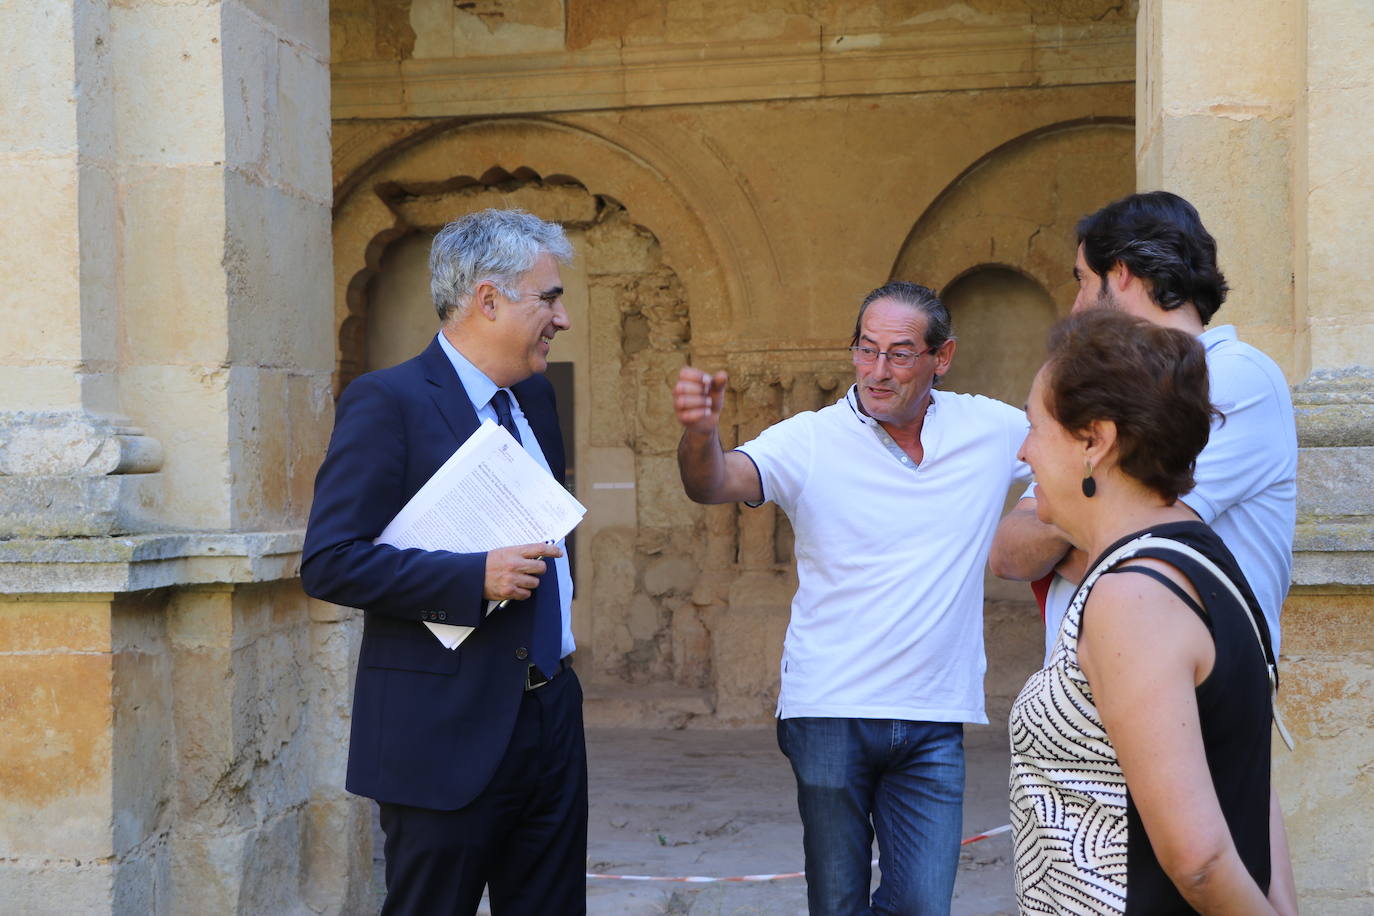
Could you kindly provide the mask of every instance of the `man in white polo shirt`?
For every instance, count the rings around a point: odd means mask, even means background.
[[[1167,191],[1131,194],[1080,220],[1074,275],[1080,285],[1073,311],[1099,307],[1115,308],[1157,324],[1194,334],[1205,347],[1212,403],[1224,414],[1196,462],[1195,488],[1181,500],[1217,532],[1238,562],[1265,616],[1275,658],[1280,648],[1279,614],[1290,583],[1295,522],[1297,454],[1295,422],[1289,387],[1280,369],[1265,353],[1239,340],[1233,325],[1205,328],[1226,298],[1228,286],[1218,267],[1215,242],[1190,202]],[[1007,579],[1038,580],[1055,570],[1045,601],[1047,660],[1063,617],[1089,561],[1058,529],[1036,520],[1033,489],[1000,524],[990,558],[993,572]]]
[[[956,347],[947,310],[930,289],[896,281],[871,292],[860,307],[851,346],[857,381],[834,405],[785,419],[734,451],[723,452],[717,429],[727,376],[684,367],[675,388],[675,410],[685,430],[678,451],[685,492],[698,503],[775,501],[793,522],[799,583],[783,650],[777,738],[797,777],[811,914],[869,913],[870,848],[876,830],[882,881],[871,901],[872,912],[947,914],[957,865],[964,777],[962,722],[984,723],[982,613],[984,563],[1008,488],[1029,473],[1015,456],[1027,429],[1023,411],[988,398],[937,391],[932,386],[948,371]]]

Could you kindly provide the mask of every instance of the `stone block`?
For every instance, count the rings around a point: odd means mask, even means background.
[[[1371,36],[1374,32],[1374,8],[1367,4],[1351,3],[1346,0],[1304,0],[1307,52],[1304,58],[1307,68],[1306,79],[1308,90],[1320,90],[1374,83],[1374,60],[1370,53]],[[1323,155],[1342,151],[1323,147]]]
[[[1216,112],[1229,117],[1251,117],[1277,109],[1291,108],[1302,76],[1299,72],[1300,53],[1297,45],[1301,35],[1297,3],[1256,4],[1247,0],[1214,0],[1206,4],[1156,3],[1163,61],[1155,61],[1164,109],[1171,112]],[[1252,66],[1255,59],[1266,60],[1266,67]]]
[[[781,648],[790,614],[790,599],[796,584],[783,574],[760,572],[743,574],[731,585],[728,607],[704,612],[706,625],[712,635],[713,669],[716,673],[717,718],[723,722],[765,722],[771,715],[775,707],[779,683]]]
[[[75,37],[79,7],[74,4],[54,7],[36,4],[22,4],[6,10],[6,27],[0,33],[0,53],[7,62],[7,77],[0,86],[0,109],[7,113],[5,130],[0,136],[0,154],[16,152],[41,151],[49,154],[74,152],[78,144],[77,99],[73,90],[77,61]]]
[[[140,847],[127,853],[120,859],[114,875],[114,884],[110,898],[110,912],[114,914],[135,913],[164,913],[173,912],[171,892],[173,886],[169,851],[165,834],[159,834]]]
[[[310,695],[306,737],[309,747],[306,753],[312,775],[313,799],[344,797],[343,792],[351,715],[351,706],[358,648],[362,627],[361,613],[338,622],[312,622],[310,628]]]
[[[510,0],[497,8],[454,6],[452,56],[462,58],[485,55],[562,51],[564,46],[564,0]],[[425,2],[442,5],[444,0],[420,0],[413,5],[420,6]]]
[[[675,457],[656,458],[642,457],[638,461],[636,485],[638,494],[639,522],[642,527],[670,529],[680,526],[694,526],[701,517],[701,507],[689,500],[683,491]]]
[[[116,424],[108,419],[80,412],[25,411],[21,412],[0,412],[0,474],[16,476],[98,476],[112,474],[143,473],[157,470],[161,464],[161,446],[156,441],[139,434],[138,430]]]
[[[232,524],[238,528],[253,529],[282,527],[287,515],[290,473],[288,461],[291,431],[288,416],[286,379],[282,372],[252,367],[230,369],[230,427],[228,440],[230,460],[233,469],[232,506]]]
[[[174,886],[172,891],[173,911],[198,911],[210,913],[228,913],[251,912],[240,906],[245,849],[252,840],[252,834],[243,829],[215,832],[197,826],[180,825],[171,832],[168,843]]]
[[[287,526],[304,526],[311,506],[315,476],[326,451],[333,422],[334,407],[330,375],[326,372],[308,374],[292,373],[287,377],[287,427],[289,434],[287,461],[287,498],[285,522]]]
[[[1279,703],[1297,744],[1292,753],[1275,741],[1274,780],[1283,806],[1300,898],[1308,908],[1326,914],[1328,901],[1356,899],[1366,901],[1374,899],[1374,888],[1369,881],[1367,852],[1374,844],[1374,826],[1366,815],[1374,804],[1374,716],[1369,698],[1374,688],[1374,655],[1367,649],[1360,654],[1338,653],[1287,657]]]
[[[223,66],[220,6],[150,4],[122,4],[111,7],[112,64],[116,120],[120,127],[116,152],[122,161],[133,163],[158,163],[174,165],[205,164],[223,161],[226,141]]]
[[[175,649],[196,650],[227,650],[234,644],[233,588],[222,584],[205,587],[184,587],[172,591],[166,612],[168,638]]]
[[[588,438],[589,445],[611,447],[626,445],[630,439],[632,418],[622,408],[622,359],[620,286],[603,282],[594,282],[588,285],[588,310],[587,319],[589,346],[588,386],[590,399]]]
[[[228,370],[219,365],[155,365],[131,367],[121,375],[121,394],[132,420],[163,445],[165,458],[161,477],[162,499],[159,520],[167,527],[224,529],[230,525],[231,487],[228,441]]]
[[[229,358],[235,364],[316,369],[333,368],[335,343],[319,330],[329,326],[333,307],[329,299],[331,262],[328,206],[285,194],[277,188],[264,186],[239,173],[233,171],[225,177],[227,228],[226,264],[229,304]]]
[[[1374,177],[1370,176],[1358,148],[1374,143],[1374,130],[1364,115],[1374,103],[1374,82],[1358,85],[1308,91],[1307,96],[1307,142],[1314,153],[1307,158],[1306,195],[1307,265],[1307,300],[1312,329],[1313,367],[1335,369],[1372,363],[1369,354],[1374,346],[1374,323],[1370,320],[1368,298],[1360,293],[1359,261],[1366,247],[1366,235],[1351,228],[1361,225],[1374,201]]]
[[[223,3],[221,42],[223,46],[224,114],[224,167],[230,170],[252,174],[261,182],[280,182],[282,178],[281,152],[276,143],[278,139],[279,43],[267,22],[238,3]]]
[[[147,364],[220,363],[226,359],[228,317],[225,300],[225,184],[223,168],[208,165],[201,167],[137,169],[123,191],[122,252],[123,288],[136,304],[124,314],[123,346],[130,362]]]
[[[8,858],[0,862],[0,893],[8,912],[30,916],[68,916],[73,913],[114,915],[124,912],[111,906],[117,865],[111,861],[40,860],[36,859],[24,861]]]
[[[330,10],[328,5],[317,0],[311,0],[307,2],[281,3],[276,0],[230,0],[240,3],[268,24],[273,32],[286,44],[303,46],[321,60],[326,60],[330,52]]]
[[[1318,370],[1293,388],[1293,399],[1300,446],[1374,446],[1374,369],[1351,367],[1334,370]]]
[[[335,624],[350,620],[361,612],[356,609],[334,604],[309,597],[308,602],[309,615],[312,622],[323,624]]]
[[[63,858],[98,859],[112,856],[112,678],[110,655],[55,652],[46,654],[8,656],[0,674],[0,709],[6,710],[4,730],[0,730],[0,757],[6,764],[0,771],[0,859],[49,858],[57,850]]]
[[[251,774],[251,766],[236,753],[242,731],[235,719],[235,681],[230,670],[231,651],[220,648],[176,648],[172,650],[172,693],[179,699],[173,709],[178,762],[175,807],[178,823],[231,826],[242,830],[252,823],[253,813],[245,808],[242,796]]]
[[[595,577],[592,585],[599,602],[609,602],[610,606],[620,608],[627,604],[636,587],[635,542],[635,529],[625,527],[611,527],[601,530],[591,544]]]
[[[711,635],[702,622],[699,609],[689,602],[673,609],[671,624],[671,640],[674,682],[682,686],[696,688],[707,688],[711,686]]]
[[[682,426],[677,422],[672,406],[672,393],[680,370],[687,362],[685,352],[670,352],[644,351],[634,361],[635,388],[636,450],[639,455],[676,455],[677,446],[682,434]]]
[[[164,827],[162,818],[174,796],[176,749],[172,711],[171,666],[165,643],[161,646],[127,647],[116,653],[113,659],[113,711],[112,790],[114,801],[113,845],[117,856],[132,857]],[[116,615],[116,627],[145,623],[138,618],[160,618],[160,607],[130,607],[124,602]]]
[[[83,370],[89,375],[112,372],[117,366],[121,355],[119,330],[121,318],[118,276],[120,264],[119,225],[116,179],[108,163],[84,158],[78,163],[78,224],[80,235],[81,350]],[[98,409],[110,410],[114,405],[94,405],[88,399],[87,404]],[[107,387],[113,388],[118,384],[111,380]]]
[[[665,616],[655,601],[643,592],[632,595],[623,620],[632,639],[637,643],[654,639],[660,632]]]
[[[86,379],[75,362],[69,364],[59,363],[51,365],[0,365],[0,411],[60,411],[82,407]],[[0,299],[0,308],[4,300]]]
[[[656,269],[661,261],[661,252],[657,241],[649,231],[631,222],[622,212],[617,216],[593,226],[586,232],[586,271],[590,276],[648,273]]]
[[[367,913],[374,907],[372,826],[372,801],[367,799],[341,794],[311,802],[304,811],[301,851],[303,878],[301,893],[304,903],[317,913]]]
[[[268,107],[269,149],[276,160],[275,172],[286,188],[327,208],[332,202],[330,166],[330,95],[329,72],[325,58],[316,50],[281,42],[277,47],[278,58],[275,103]]]
[[[696,562],[689,557],[675,554],[661,557],[648,564],[643,575],[644,588],[651,596],[660,597],[669,594],[688,595],[692,592],[701,572]]]
[[[0,537],[100,537],[149,530],[157,525],[162,481],[159,474],[122,474],[105,476],[0,476]]]
[[[0,604],[0,654],[104,653],[111,651],[110,607],[107,602],[63,598],[34,600],[8,595]]]
[[[1299,518],[1310,518],[1314,516],[1374,516],[1374,445],[1364,447],[1300,448],[1298,467]]]
[[[0,313],[24,318],[9,321],[0,346],[0,362],[15,367],[42,364],[75,368],[82,356],[80,282],[80,236],[77,163],[74,157],[0,158],[0,212],[15,214],[42,214],[41,219],[6,219],[0,231],[0,275],[25,278],[23,282],[6,284],[0,291]],[[18,397],[20,408],[35,406]]]
[[[242,851],[243,857],[238,874],[234,876],[240,882],[239,899],[240,913],[279,913],[298,912],[304,909],[300,899],[304,826],[304,813],[300,808],[282,809],[251,833]]]

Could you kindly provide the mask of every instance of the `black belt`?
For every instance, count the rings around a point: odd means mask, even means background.
[[[570,663],[566,658],[560,660],[556,669],[551,675],[545,675],[535,664],[528,664],[524,691],[531,691],[539,688],[549,683],[567,668],[570,667]]]

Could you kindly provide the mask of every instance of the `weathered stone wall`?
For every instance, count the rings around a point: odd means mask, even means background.
[[[371,878],[365,807],[340,787],[356,619],[303,598],[296,577],[310,484],[328,433],[335,356],[330,334],[327,5],[227,0],[216,3],[84,0],[76,3],[8,4],[0,17],[7,78],[0,84],[0,196],[8,217],[0,227],[1,309],[8,330],[0,345],[0,693],[5,722],[0,797],[0,897],[7,912],[100,913],[359,911]]]

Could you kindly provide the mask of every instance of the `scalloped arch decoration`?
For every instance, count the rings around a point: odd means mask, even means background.
[[[338,343],[338,380],[347,380],[358,368],[348,354],[359,353],[359,318],[367,313],[367,283],[379,268],[382,254],[393,240],[426,226],[413,224],[403,203],[418,194],[443,197],[477,185],[495,187],[542,177],[543,186],[582,186],[589,194],[610,197],[659,240],[665,262],[671,265],[683,284],[694,328],[721,330],[730,328],[735,307],[746,301],[739,279],[744,274],[724,256],[733,249],[723,227],[705,224],[698,209],[690,206],[683,192],[692,190],[691,178],[671,176],[621,144],[586,130],[547,119],[491,119],[457,124],[415,143],[398,143],[395,154],[382,157],[365,176],[353,183],[336,206],[333,237],[335,318],[334,329]],[[559,213],[540,213],[544,218],[558,219]]]

